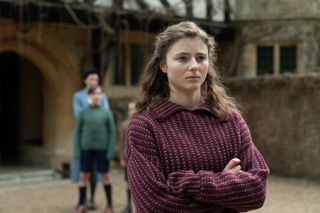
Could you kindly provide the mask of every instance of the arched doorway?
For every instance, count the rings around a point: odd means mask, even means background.
[[[6,70],[13,70],[13,64],[16,64],[16,75],[11,72],[14,85],[11,87],[17,87],[16,96],[17,108],[11,112],[19,112],[18,116],[15,120],[15,126],[13,129],[17,139],[12,144],[4,143],[8,136],[3,136],[0,140],[0,155],[3,151],[5,161],[23,164],[27,164],[27,167],[32,166],[46,168],[53,168],[57,170],[61,169],[62,165],[70,161],[71,157],[73,128],[74,128],[74,121],[71,102],[73,93],[80,87],[81,83],[78,62],[80,61],[77,55],[64,45],[61,45],[65,39],[51,34],[52,30],[61,30],[61,28],[51,25],[44,31],[35,25],[30,32],[22,34],[16,31],[11,22],[7,22],[1,25],[0,48],[0,61],[7,67]],[[1,76],[5,70],[0,62],[0,70]],[[9,83],[9,77],[4,77],[8,80],[0,80],[1,85],[5,81]],[[2,97],[0,105],[8,99]],[[1,89],[0,97],[6,92]],[[41,35],[41,38],[33,35]],[[13,152],[17,153],[12,156]],[[4,128],[0,128],[2,132]]]
[[[30,61],[14,52],[2,52],[0,55],[0,67],[1,71],[0,78],[0,104],[1,108],[0,113],[3,134],[0,144],[0,149],[1,165],[7,165],[28,164],[30,163],[24,155],[25,148],[29,146],[43,146],[43,79],[41,73],[35,65]]]

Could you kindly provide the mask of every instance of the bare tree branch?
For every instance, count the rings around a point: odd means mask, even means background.
[[[206,0],[206,6],[207,4],[206,11],[206,18],[208,19],[212,19],[213,13],[213,4],[212,0]]]
[[[185,4],[186,8],[186,16],[190,18],[191,17],[193,17],[193,0],[183,0]]]
[[[79,19],[77,15],[72,8],[67,2],[67,0],[63,0],[64,6],[71,16],[76,23],[80,26],[87,29],[92,30],[101,28],[102,30],[108,34],[112,34],[114,33],[114,29],[107,23],[106,18],[106,13],[102,10],[95,10],[93,6],[89,4],[82,2],[79,1],[78,3],[81,7],[81,8],[90,13],[94,15],[98,22],[98,24],[88,24],[84,23]]]
[[[64,6],[71,16],[76,23],[80,26],[87,29],[91,30],[96,29],[100,27],[99,25],[93,25],[84,23],[81,21],[73,10],[71,6],[67,3],[67,0],[63,0]]]
[[[229,23],[230,21],[230,17],[231,9],[230,5],[229,0],[224,0],[224,18],[226,23]]]
[[[115,33],[113,28],[111,27],[110,26],[107,22],[106,19],[107,21],[107,14],[105,13],[95,13],[97,19],[101,28],[102,28],[102,30],[108,34],[113,34]]]
[[[122,9],[123,7],[123,0],[113,0],[113,5],[115,8]]]
[[[171,6],[167,0],[160,0],[160,1],[165,8],[168,14],[173,15],[175,16],[176,14]]]
[[[149,10],[149,5],[144,2],[146,1],[142,0],[136,0],[137,3],[142,10]]]

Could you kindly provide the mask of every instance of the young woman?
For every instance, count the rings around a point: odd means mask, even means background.
[[[98,171],[101,175],[103,180],[102,180],[106,196],[107,206],[104,213],[112,213],[112,197],[110,180],[108,172],[109,172],[109,160],[114,157],[115,141],[115,127],[112,113],[110,109],[106,109],[101,106],[102,91],[100,86],[96,86],[88,89],[88,93],[90,100],[90,105],[86,108],[85,108],[80,112],[75,133],[74,148],[74,155],[76,159],[80,159],[80,166],[81,168],[79,186],[79,202],[75,212],[80,213],[85,212],[86,208],[86,191],[90,176],[94,166],[96,165]]]
[[[247,211],[261,207],[264,203],[266,191],[266,182],[269,170],[263,158],[253,143],[246,123],[237,109],[233,99],[226,94],[215,68],[215,44],[214,39],[192,22],[183,22],[170,26],[157,37],[154,54],[145,69],[141,81],[141,93],[136,105],[136,113],[129,126],[127,136],[128,141],[127,164],[129,179],[129,184],[137,212],[209,212],[234,212]]]

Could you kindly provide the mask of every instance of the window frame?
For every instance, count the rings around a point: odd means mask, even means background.
[[[295,47],[296,49],[296,68],[295,72],[290,72],[293,74],[299,73],[299,69],[300,65],[299,57],[301,49],[301,45],[299,41],[279,41],[277,42],[259,42],[255,44],[255,72],[257,77],[267,75],[267,74],[262,75],[258,75],[258,47],[262,47],[266,46],[273,47],[273,69],[272,76],[278,77],[286,73],[281,73],[281,63],[281,58],[280,51],[281,47]]]
[[[274,52],[274,46],[272,45],[260,45],[256,46],[256,75],[259,76],[263,75],[272,74],[274,71],[274,65],[275,61]],[[272,57],[270,57],[272,61],[271,73],[269,73],[269,70],[263,70],[264,73],[260,75],[259,72],[259,48],[271,48]],[[268,71],[266,74],[265,71]]]
[[[156,35],[152,33],[135,31],[123,30],[119,32],[118,43],[122,49],[122,54],[118,56],[114,55],[113,57],[122,57],[124,80],[124,84],[114,84],[114,79],[112,79],[115,73],[115,69],[108,70],[107,75],[108,88],[135,88],[139,85],[132,85],[131,82],[132,78],[131,73],[132,73],[131,66],[132,66],[131,62],[131,45],[138,45],[141,47],[143,56],[142,55],[143,67],[145,66],[150,55],[149,47],[151,48],[155,40]]]

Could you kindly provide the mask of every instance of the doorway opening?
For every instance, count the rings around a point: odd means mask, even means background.
[[[14,52],[4,52],[0,54],[0,114],[1,126],[3,127],[0,142],[0,162],[2,166],[11,166],[25,164],[29,164],[33,161],[24,156],[30,156],[27,146],[32,146],[39,147],[43,146],[43,79],[40,71],[32,62],[25,58]]]

